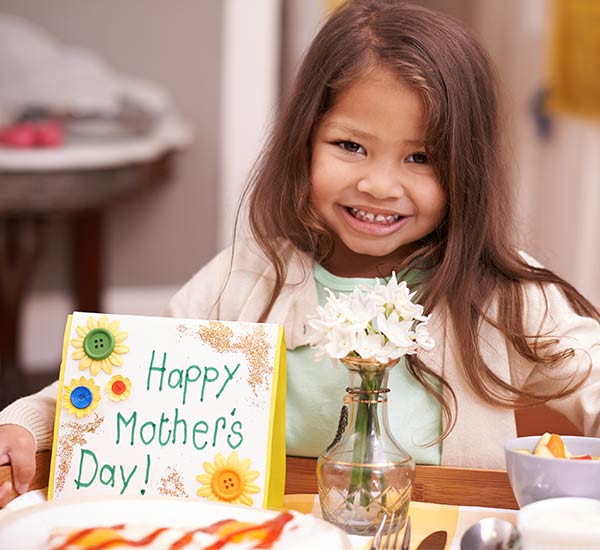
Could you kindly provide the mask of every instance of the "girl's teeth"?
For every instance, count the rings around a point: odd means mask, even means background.
[[[367,221],[371,223],[375,223],[386,224],[393,223],[401,219],[401,215],[391,215],[385,216],[380,214],[376,215],[373,213],[354,208],[350,208],[349,210],[352,215],[356,218],[360,220]]]

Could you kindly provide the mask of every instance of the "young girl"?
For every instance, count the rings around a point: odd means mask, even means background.
[[[269,141],[250,179],[247,195],[252,239],[239,241],[198,272],[170,302],[169,315],[190,318],[275,322],[284,326],[288,352],[287,452],[291,455],[318,456],[332,440],[347,379],[344,370],[314,362],[305,332],[306,319],[323,300],[324,287],[347,293],[357,284],[396,272],[409,282],[432,318],[428,326],[437,344],[432,351],[409,357],[405,367],[390,371],[392,431],[419,463],[504,468],[503,444],[516,434],[514,408],[543,402],[566,415],[584,434],[600,436],[600,312],[568,283],[515,249],[511,235],[510,198],[502,160],[495,85],[490,63],[478,43],[454,21],[442,15],[393,0],[357,0],[346,3],[330,17],[312,43],[300,69],[294,89],[280,113]],[[12,461],[18,490],[24,490],[31,477],[34,451],[50,447],[56,385],[9,405],[0,417],[0,462]],[[3,487],[0,496],[5,502],[9,487]]]

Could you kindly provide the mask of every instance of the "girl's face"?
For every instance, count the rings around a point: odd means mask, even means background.
[[[324,266],[336,275],[369,277],[389,274],[398,261],[414,250],[416,241],[431,233],[443,219],[446,209],[446,197],[424,150],[426,115],[420,96],[388,70],[379,67],[346,88],[316,127],[312,144],[311,185],[311,203],[334,234],[334,252]]]

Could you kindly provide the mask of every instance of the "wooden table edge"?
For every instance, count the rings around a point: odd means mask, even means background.
[[[505,470],[499,470],[441,466],[417,465],[412,500],[439,504],[462,505],[514,509],[518,508]],[[316,476],[316,459],[310,458],[288,456],[286,462],[286,477],[285,494],[314,494],[318,492]],[[36,473],[28,489],[33,490],[46,487],[49,479],[50,451],[43,451],[36,454]],[[10,465],[0,466],[0,485],[13,479]]]

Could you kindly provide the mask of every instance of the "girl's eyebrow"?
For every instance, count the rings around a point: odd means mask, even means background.
[[[324,127],[342,132],[353,137],[355,136],[360,139],[373,140],[378,138],[374,135],[365,131],[343,123],[332,121],[328,121],[323,124]],[[410,146],[419,147],[424,147],[424,139],[404,139],[403,143]]]
[[[375,139],[374,135],[370,133],[348,125],[339,122],[329,121],[324,124],[324,126],[347,134],[353,136],[363,139]]]

